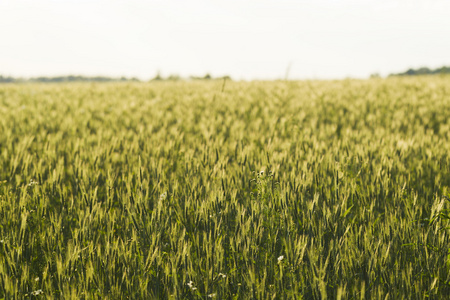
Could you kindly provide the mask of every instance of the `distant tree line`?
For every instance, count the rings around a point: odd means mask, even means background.
[[[7,83],[16,82],[16,79],[12,77],[5,77],[0,75],[0,82],[3,83]]]
[[[54,83],[73,82],[117,82],[132,81],[136,82],[141,80],[134,77],[130,78],[123,77],[117,78],[107,77],[101,76],[91,77],[72,75],[65,76],[47,77],[20,78],[17,78],[6,76],[0,75],[0,83],[9,83],[32,82]],[[151,81],[167,81],[190,80],[203,80],[224,79],[231,80],[230,76],[212,77],[209,73],[204,76],[191,76],[187,78],[183,78],[178,75],[170,75],[166,77],[161,76],[159,72]]]
[[[205,80],[224,79],[231,80],[231,76],[212,77],[209,73],[204,76],[189,76],[188,78],[184,78],[178,75],[174,74],[164,77],[158,72],[156,76],[151,80],[154,81],[170,81],[189,80]]]
[[[407,76],[422,75],[426,75],[445,74],[450,74],[450,67],[443,66],[443,67],[435,69],[430,69],[426,67],[424,67],[417,69],[409,69],[405,72],[402,73],[390,74],[390,76]]]
[[[131,81],[140,81],[136,78],[128,78],[124,77],[116,78],[100,76],[91,77],[71,75],[66,76],[46,77],[40,77],[26,78],[28,79],[23,78],[5,77],[0,75],[0,83],[7,83],[30,82],[40,82],[51,83],[74,82],[108,82]]]

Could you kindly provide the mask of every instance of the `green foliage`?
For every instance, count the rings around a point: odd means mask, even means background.
[[[382,298],[402,299],[443,298],[450,293],[450,253],[449,248],[450,188],[450,110],[448,77],[301,82],[234,82],[210,81],[129,83],[12,84],[0,86],[0,290],[0,298],[113,299],[275,299],[349,299]]]
[[[438,68],[434,69],[430,69],[426,67],[422,67],[417,69],[409,69],[406,71],[402,73],[394,74],[389,75],[392,76],[408,76],[427,75],[434,75],[439,74],[441,75],[450,73],[450,67],[443,66],[443,67]]]

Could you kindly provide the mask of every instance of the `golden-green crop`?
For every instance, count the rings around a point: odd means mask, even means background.
[[[450,293],[449,211],[450,159],[450,77],[430,77],[332,81],[274,82],[225,82],[219,81],[124,83],[0,84],[0,299],[46,298],[67,299],[211,299],[365,299],[402,299],[443,298]]]

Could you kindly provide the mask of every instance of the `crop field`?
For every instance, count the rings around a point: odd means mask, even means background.
[[[0,299],[393,299],[444,299],[450,290],[450,76],[432,76],[364,80],[240,82],[214,80],[185,82],[31,84],[0,84]]]

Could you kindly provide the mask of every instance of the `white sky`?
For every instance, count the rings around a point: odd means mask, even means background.
[[[65,75],[69,74],[119,76],[135,76],[145,80],[154,77],[159,69],[164,77],[171,74],[204,76],[207,72],[214,76],[230,75],[234,79],[268,79],[283,78],[290,64],[289,79],[364,77],[376,72],[382,75],[423,66],[434,68],[450,64],[450,0],[323,0],[294,1],[282,0],[125,0],[0,0],[0,75],[12,76]]]

